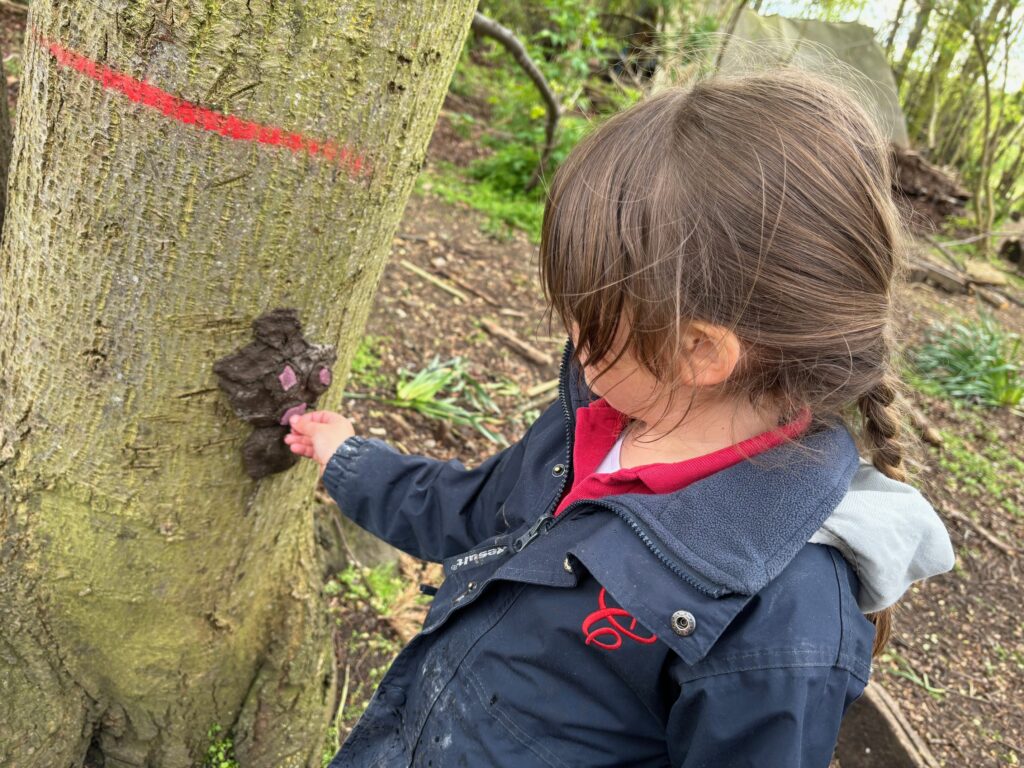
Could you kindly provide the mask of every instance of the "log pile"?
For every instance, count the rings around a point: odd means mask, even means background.
[[[908,219],[913,228],[923,231],[936,231],[944,218],[953,215],[962,215],[971,196],[960,183],[955,173],[950,170],[931,164],[917,152],[892,145],[892,155],[895,169],[894,192],[897,200],[909,214]]]

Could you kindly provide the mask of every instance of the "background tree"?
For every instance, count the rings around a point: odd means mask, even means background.
[[[239,450],[250,432],[218,392],[212,364],[250,341],[253,318],[275,308],[297,309],[310,340],[337,345],[343,372],[358,339],[390,242],[425,149],[476,3],[467,0],[314,0],[235,0],[199,5],[181,0],[147,0],[125,4],[36,0],[30,15],[0,268],[0,765],[80,766],[88,751],[107,766],[191,766],[200,763],[211,726],[232,737],[238,760],[248,768],[317,764],[334,686],[333,656],[323,612],[310,506],[315,472],[306,465],[255,482],[243,472]],[[325,403],[336,406],[341,395],[335,385]]]

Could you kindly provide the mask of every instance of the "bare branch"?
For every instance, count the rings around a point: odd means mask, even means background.
[[[532,190],[540,180],[554,147],[558,123],[561,116],[561,108],[558,100],[543,74],[530,57],[523,45],[511,30],[476,11],[472,23],[472,29],[479,34],[490,37],[498,42],[509,52],[535,85],[543,98],[547,109],[546,139],[539,163],[526,186],[527,191]]]

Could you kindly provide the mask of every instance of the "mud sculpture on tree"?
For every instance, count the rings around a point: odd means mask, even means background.
[[[298,458],[283,442],[289,418],[311,408],[331,384],[333,367],[337,357],[334,347],[311,344],[303,337],[297,311],[293,309],[276,309],[257,318],[252,324],[255,341],[236,353],[218,360],[213,369],[236,414],[255,428],[241,450],[246,471],[255,480],[286,470],[297,462]]]

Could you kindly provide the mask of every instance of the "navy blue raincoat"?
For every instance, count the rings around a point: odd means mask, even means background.
[[[400,454],[379,440],[352,437],[340,447],[325,469],[324,485],[346,515],[369,531],[414,556],[444,563],[445,578],[434,598],[422,631],[399,655],[331,766],[495,766],[525,768],[544,766],[826,767],[830,760],[843,714],[867,683],[874,629],[857,608],[857,577],[836,549],[807,542],[844,496],[859,461],[854,442],[842,425],[820,430],[669,494],[630,494],[574,503],[556,518],[552,512],[571,484],[575,410],[593,399],[576,367],[568,364],[568,346],[560,375],[560,397],[516,444],[469,471],[460,464]]]

